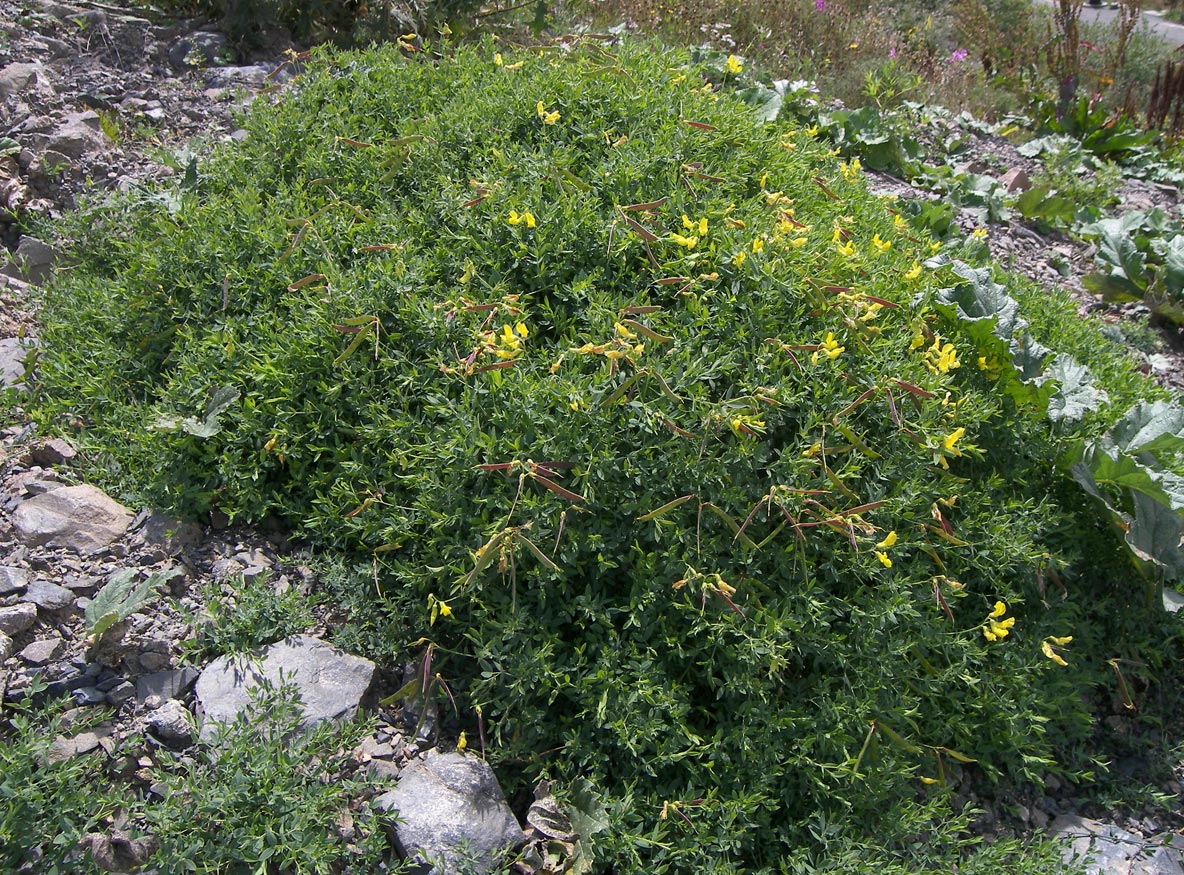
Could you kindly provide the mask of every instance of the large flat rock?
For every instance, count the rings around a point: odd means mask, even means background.
[[[300,635],[278,642],[255,654],[220,657],[203,670],[196,683],[196,694],[203,716],[201,739],[210,740],[220,724],[229,723],[248,706],[250,690],[265,680],[275,686],[290,684],[296,687],[302,704],[304,725],[309,726],[328,720],[339,721],[353,718],[374,677],[376,668],[370,660],[346,653],[317,638]]]
[[[405,767],[395,788],[379,797],[372,803],[378,810],[397,817],[390,827],[400,853],[430,868],[432,875],[458,875],[462,872],[480,875],[494,870],[512,850],[522,844],[524,836],[490,767],[479,757],[458,752],[442,753],[432,750]]]
[[[1108,824],[1074,815],[1063,815],[1056,818],[1050,826],[1052,832],[1067,843],[1063,855],[1066,862],[1088,860],[1085,871],[1091,875],[1180,875],[1184,875],[1180,851],[1162,844],[1145,840],[1113,824]]]
[[[13,524],[20,539],[28,545],[68,548],[84,555],[108,546],[125,533],[133,519],[133,513],[92,485],[81,485],[56,489],[23,501],[13,513]]]

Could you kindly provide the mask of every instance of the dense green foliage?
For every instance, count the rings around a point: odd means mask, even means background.
[[[589,43],[505,58],[483,45],[438,63],[392,51],[322,57],[283,102],[255,105],[245,144],[214,156],[187,185],[90,209],[73,226],[80,266],[59,279],[46,298],[36,413],[49,429],[69,428],[115,484],[193,514],[216,508],[240,519],[279,514],[327,547],[363,557],[353,588],[368,597],[373,655],[402,657],[426,637],[472,738],[482,737],[507,782],[589,777],[604,793],[614,824],[595,850],[621,872],[839,871],[947,869],[964,821],[947,813],[943,781],[964,768],[1016,780],[1089,770],[1090,696],[1115,676],[1105,659],[1136,658],[1151,672],[1170,654],[1117,534],[1055,461],[1079,438],[1096,437],[1149,388],[1064,302],[948,259],[866,188],[857,164],[838,161],[804,129],[760,123],[742,103],[718,94],[739,74],[735,60],[712,71],[643,44],[613,52]],[[1054,352],[1076,356],[1107,394],[1092,386]],[[1007,865],[1006,844],[969,866]],[[916,842],[945,816],[938,839]]]
[[[37,859],[37,871],[46,875],[97,871],[78,862],[77,844],[88,831],[99,828],[104,819],[119,809],[122,799],[110,789],[113,775],[108,774],[103,758],[49,758],[57,733],[64,729],[61,719],[63,702],[44,707],[24,706],[11,716],[7,732],[0,736],[0,867],[15,873],[22,864]],[[78,792],[80,787],[88,787],[88,792]]]

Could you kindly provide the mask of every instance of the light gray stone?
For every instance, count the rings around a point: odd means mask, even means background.
[[[51,467],[63,464],[67,464],[77,457],[77,451],[69,442],[60,438],[53,438],[33,448],[30,452],[30,457],[35,464],[45,467]]]
[[[20,539],[28,545],[68,548],[84,554],[93,552],[109,545],[126,532],[134,516],[130,511],[93,486],[82,485],[58,489],[23,501],[13,514],[13,524]]]
[[[33,604],[41,609],[50,612],[63,610],[73,606],[76,596],[71,590],[46,581],[34,581],[29,584],[21,600]]]
[[[0,566],[0,596],[6,595],[23,590],[29,583],[29,574],[27,570],[18,567]]]
[[[60,124],[45,137],[44,151],[54,151],[73,159],[80,159],[88,154],[108,148],[113,144],[103,131],[99,117],[95,111],[87,111],[68,114]]]
[[[402,855],[432,868],[432,875],[454,875],[462,870],[482,874],[492,871],[506,855],[523,842],[524,836],[490,767],[479,757],[458,752],[441,753],[430,751],[402,769],[396,788],[373,800],[378,810],[398,818],[389,825],[394,839]]]
[[[0,386],[9,387],[16,387],[20,385],[25,371],[25,360],[29,347],[27,342],[14,337],[0,339]]]
[[[0,661],[6,660],[12,655],[14,648],[14,643],[11,637],[0,631]]]
[[[0,72],[0,99],[7,100],[15,96],[28,101],[31,97],[41,101],[53,99],[55,90],[49,78],[47,68],[42,63],[15,63],[5,66]]]
[[[175,699],[169,699],[157,709],[149,713],[145,719],[145,727],[159,739],[169,745],[184,745],[193,740],[192,728],[189,712],[181,702]]]
[[[61,260],[61,253],[51,246],[36,238],[26,235],[20,238],[16,249],[11,255],[3,270],[4,274],[33,284],[42,284],[49,278],[55,265]]]
[[[0,607],[0,632],[10,636],[18,635],[28,629],[35,623],[37,616],[37,609],[35,605],[28,603],[20,603],[7,607]]]
[[[1085,870],[1092,875],[1182,875],[1181,852],[1158,842],[1143,839],[1113,824],[1108,824],[1073,815],[1060,815],[1053,822],[1049,829],[1066,843],[1063,856],[1066,862],[1090,858]]]
[[[35,641],[24,648],[19,655],[22,660],[33,666],[41,666],[52,661],[62,651],[63,641],[57,637],[43,640]]]
[[[354,716],[374,677],[375,665],[369,660],[346,653],[319,639],[301,635],[273,644],[261,652],[248,656],[220,657],[203,670],[196,684],[196,693],[203,717],[201,736],[206,741],[214,734],[219,724],[230,722],[248,706],[250,690],[265,680],[276,686],[287,682],[297,687],[302,705],[304,725],[309,726],[328,720],[348,720]]]

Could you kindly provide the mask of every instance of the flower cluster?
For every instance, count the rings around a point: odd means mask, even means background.
[[[947,374],[951,371],[960,367],[961,363],[958,358],[957,350],[950,342],[943,342],[940,334],[935,334],[932,345],[925,351],[925,363],[931,372],[941,374]]]
[[[1065,636],[1061,637],[1051,636],[1044,639],[1042,642],[1041,648],[1044,655],[1055,663],[1062,666],[1068,666],[1067,662],[1060,654],[1057,649],[1072,642],[1073,636]]]
[[[875,545],[874,554],[877,560],[886,568],[891,568],[893,564],[891,558],[887,555],[887,550],[896,544],[898,537],[896,531],[894,530],[888,533],[885,538]]]
[[[1015,617],[1003,618],[1008,609],[1003,601],[997,601],[987,617],[982,627],[983,636],[990,642],[1000,641],[1008,636],[1015,623]]]

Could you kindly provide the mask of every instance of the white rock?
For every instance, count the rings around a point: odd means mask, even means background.
[[[442,753],[430,751],[403,769],[396,788],[375,799],[373,807],[397,817],[390,827],[397,846],[404,856],[431,867],[431,875],[452,875],[461,871],[483,874],[495,869],[511,851],[524,842],[524,836],[490,767],[479,757],[458,752]]]
[[[20,539],[31,546],[63,547],[85,554],[106,547],[125,533],[133,518],[133,513],[93,486],[81,485],[58,489],[23,501],[13,514],[13,524]]]
[[[282,683],[295,685],[299,693],[303,711],[303,723],[309,726],[328,720],[348,720],[355,716],[362,698],[370,687],[376,668],[373,662],[344,652],[319,639],[301,635],[273,644],[257,655],[238,657],[221,657],[206,667],[197,680],[196,693],[203,715],[201,738],[208,741],[220,724],[232,721],[249,703],[249,691],[265,680],[278,687]]]

